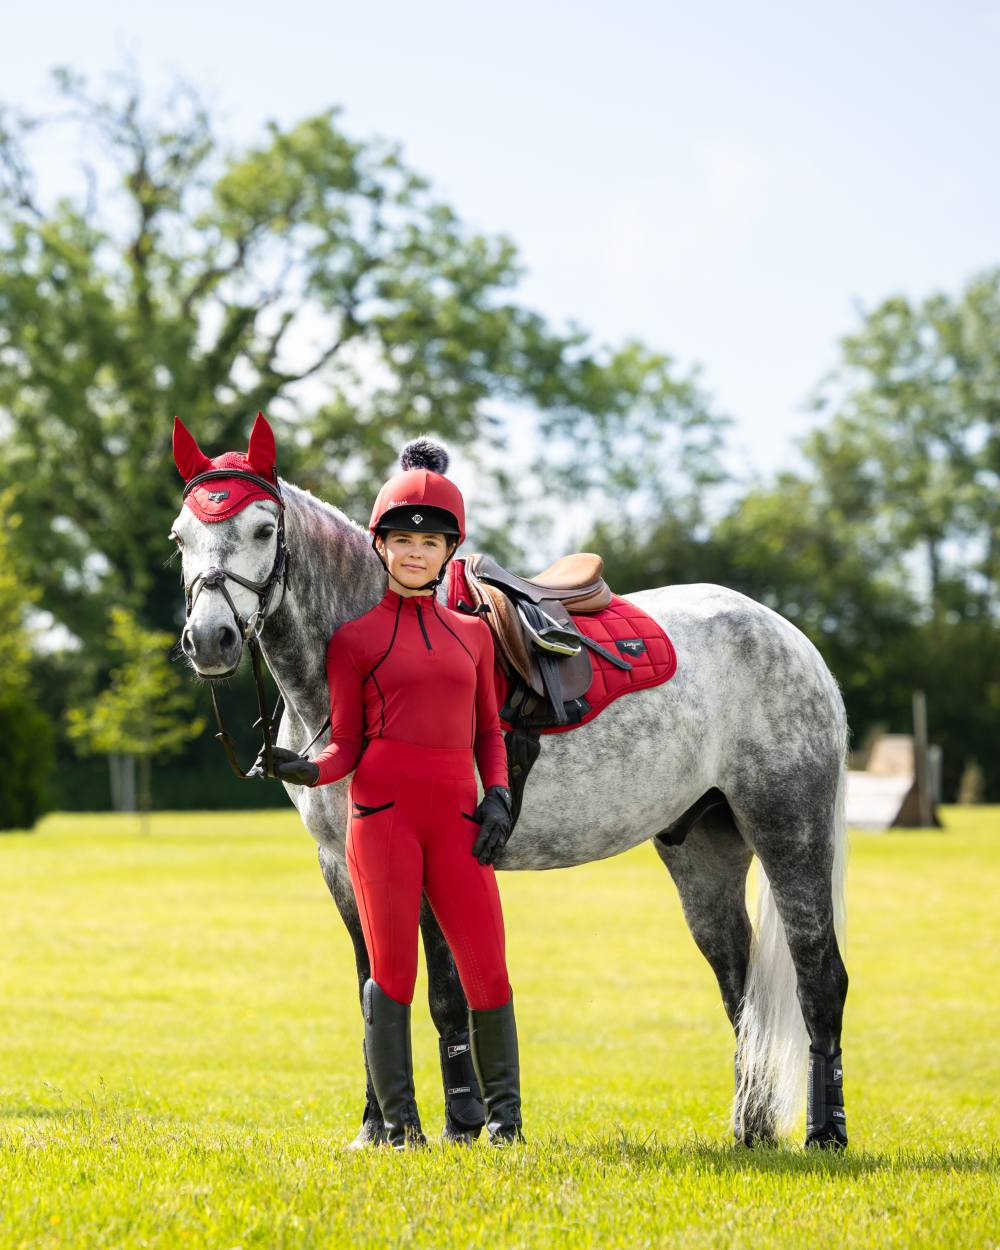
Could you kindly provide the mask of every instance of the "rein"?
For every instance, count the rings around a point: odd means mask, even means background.
[[[258,702],[259,716],[252,726],[261,728],[263,736],[265,775],[273,774],[274,729],[284,709],[284,700],[280,692],[273,712],[269,715],[266,708],[259,639],[274,592],[279,583],[285,588],[287,584],[288,552],[285,535],[285,504],[278,485],[257,474],[237,468],[223,468],[203,471],[185,484],[182,499],[195,487],[211,479],[238,477],[252,482],[267,491],[279,504],[277,527],[277,548],[273,565],[267,578],[260,582],[251,581],[232,571],[216,565],[197,575],[185,587],[186,613],[189,618],[202,589],[219,589],[229,603],[243,641],[250,651]],[[213,682],[210,687],[212,705],[219,732],[215,735],[221,742],[233,773],[241,780],[253,779],[258,776],[242,769],[237,759],[233,741],[225,727]],[[225,585],[228,577],[256,593],[259,606],[248,620],[243,618]],[[301,753],[310,748],[330,722],[329,716]]]

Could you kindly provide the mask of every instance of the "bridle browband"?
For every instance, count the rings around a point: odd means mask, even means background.
[[[252,472],[236,468],[215,468],[198,474],[185,484],[182,500],[196,487],[209,480],[223,478],[240,478],[251,482],[268,492],[279,504],[277,527],[277,547],[274,562],[267,578],[262,581],[252,581],[232,571],[216,566],[196,575],[185,587],[186,614],[189,619],[201,591],[206,588],[220,590],[229,604],[243,640],[250,650],[259,708],[259,717],[253,727],[260,726],[263,734],[265,775],[273,773],[273,729],[283,711],[284,701],[280,691],[273,714],[267,715],[260,655],[259,638],[276,588],[280,582],[284,590],[287,585],[288,553],[285,535],[285,504],[278,484]],[[241,779],[251,779],[249,773],[241,768],[237,760],[233,742],[224,725],[213,682],[210,687],[213,710],[219,731],[215,736],[220,740],[234,774]],[[247,621],[240,613],[226,586],[227,577],[256,593],[259,606]],[[303,750],[303,755],[329,723],[329,718]]]
[[[222,478],[239,478],[250,481],[269,492],[284,509],[284,502],[278,484],[250,471],[234,468],[212,468],[196,475],[187,482],[181,497],[185,498],[190,491],[207,480]]]

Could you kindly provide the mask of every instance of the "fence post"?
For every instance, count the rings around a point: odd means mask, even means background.
[[[925,693],[921,690],[914,690],[912,699],[914,736],[913,742],[914,756],[914,772],[917,789],[919,819],[920,827],[927,828],[933,825],[928,762],[927,718]]]

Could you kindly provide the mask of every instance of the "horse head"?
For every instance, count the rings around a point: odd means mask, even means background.
[[[174,418],[173,449],[175,463],[185,483],[182,506],[169,533],[181,552],[187,614],[181,637],[181,648],[198,675],[211,681],[230,676],[237,670],[247,637],[258,636],[267,616],[279,606],[284,595],[287,558],[284,523],[284,503],[276,470],[276,451],[273,431],[262,413],[258,412],[245,453],[229,451],[212,458],[205,455],[179,417]]]

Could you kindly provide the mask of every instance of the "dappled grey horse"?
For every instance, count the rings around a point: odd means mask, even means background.
[[[846,1145],[840,1043],[847,977],[841,954],[846,836],[844,809],[846,719],[839,687],[814,646],[785,618],[739,593],[715,585],[694,583],[622,595],[665,625],[678,653],[678,671],[671,681],[618,698],[591,721],[569,732],[544,736],[513,836],[494,864],[498,870],[545,870],[601,860],[649,840],[674,879],[691,933],[718,979],[726,1012],[736,1032],[734,1126],[736,1138],[751,1145],[790,1130],[808,1091],[806,1144]],[[234,673],[245,643],[232,606],[258,630],[263,655],[285,701],[276,744],[301,752],[330,712],[324,653],[334,629],[372,608],[383,595],[387,577],[364,528],[308,492],[282,481],[288,558],[286,577],[262,615],[255,592],[227,577],[227,593],[199,593],[182,631],[181,647],[194,671],[208,682]],[[426,898],[420,920],[428,973],[430,1011],[441,1040],[445,1098],[445,1138],[472,1140],[484,1121],[472,1070],[447,1066],[465,1051],[466,1003],[454,962]],[[261,583],[275,564],[278,504],[264,499],[219,522],[205,523],[183,506],[171,531],[180,544],[184,585],[206,570],[218,568]],[[359,992],[370,975],[363,934],[345,862],[348,781],[320,787],[285,786],[318,849],[322,872],[354,944]],[[362,1125],[354,1144],[383,1140],[384,1128],[369,1078]],[[755,854],[760,866],[756,925],[752,928],[746,905],[746,878]],[[462,1071],[472,1080],[472,1090],[452,1083]]]

